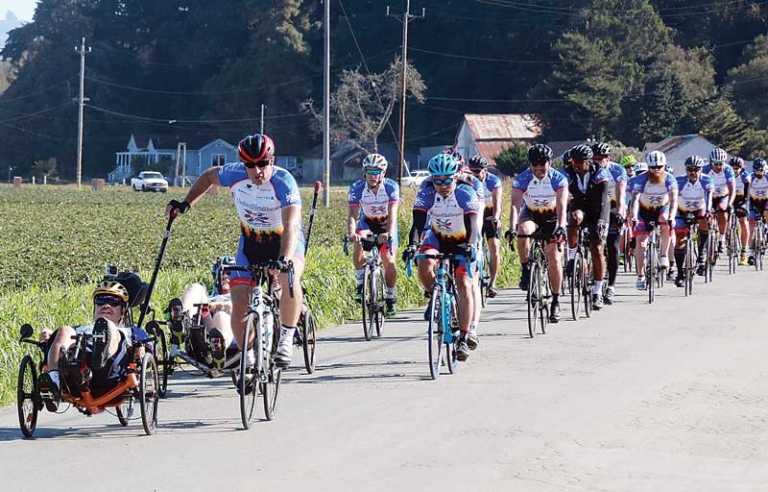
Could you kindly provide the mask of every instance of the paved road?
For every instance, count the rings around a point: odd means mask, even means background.
[[[139,423],[121,429],[111,414],[86,418],[72,411],[63,415],[41,414],[37,440],[20,440],[14,409],[0,410],[0,490],[41,490],[41,485],[69,491],[86,484],[92,490],[326,490],[371,490],[678,491],[768,490],[768,359],[766,353],[768,276],[746,269],[729,278],[721,270],[714,285],[698,285],[695,297],[686,299],[674,286],[666,286],[651,309],[627,277],[620,278],[619,304],[599,312],[590,321],[564,322],[550,328],[548,335],[528,340],[521,294],[507,291],[488,308],[481,330],[481,346],[456,375],[429,381],[422,321],[414,311],[388,323],[383,339],[361,342],[359,325],[351,324],[322,332],[318,372],[310,377],[294,369],[283,386],[277,421],[256,423],[249,432],[241,430],[236,395],[227,379],[211,380],[189,376],[172,380],[169,398],[160,404],[161,429],[155,436],[144,437]]]

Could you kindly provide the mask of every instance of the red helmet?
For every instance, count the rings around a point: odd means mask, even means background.
[[[246,137],[241,140],[238,145],[239,157],[242,162],[253,163],[273,158],[275,154],[275,146],[273,140],[267,135],[257,133]]]

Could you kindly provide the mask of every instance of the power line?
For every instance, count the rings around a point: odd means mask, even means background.
[[[70,82],[74,79],[74,75],[65,80],[61,81],[57,83],[41,89],[25,94],[21,96],[17,96],[12,98],[7,98],[0,96],[0,104],[3,104],[19,100],[28,98],[36,95],[50,91],[52,89],[57,88],[66,84]]]
[[[65,106],[69,106],[73,103],[67,102],[60,105],[48,108],[31,113],[23,114],[10,118],[4,120],[0,120],[0,123],[6,123],[25,119],[57,110]]]
[[[411,47],[409,49],[417,52],[439,56],[454,58],[490,62],[495,62],[515,64],[526,64],[549,65],[562,64],[558,61],[540,60],[513,60],[498,58],[479,57],[450,53],[434,51]]]
[[[120,84],[88,76],[86,79],[93,82],[104,85],[138,92],[171,95],[193,95],[197,96],[206,95],[219,95],[234,94],[252,92],[263,90],[267,85],[256,87],[216,91],[174,91],[159,89],[150,89]],[[285,82],[272,84],[267,87],[279,87],[310,81],[318,76],[312,76]]]
[[[229,123],[259,121],[261,117],[229,119],[191,120],[177,119],[172,117],[162,118],[152,117],[120,112],[97,106],[90,104],[85,105],[89,108],[103,113],[126,118],[144,121],[163,122],[170,124],[181,123],[181,124],[220,123]],[[307,116],[303,113],[292,113],[286,114],[273,115],[265,118],[270,120],[288,118],[302,116]]]

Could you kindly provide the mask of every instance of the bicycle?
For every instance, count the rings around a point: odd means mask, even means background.
[[[623,264],[624,272],[626,273],[634,271],[634,251],[632,246],[633,240],[630,233],[630,229],[626,227],[623,227],[622,236],[622,242]]]
[[[740,240],[738,219],[734,209],[729,215],[729,217],[726,232],[726,240],[728,259],[728,268],[729,274],[735,274],[737,268],[740,249]]]
[[[364,268],[363,294],[361,303],[362,309],[362,317],[364,340],[369,341],[374,337],[380,337],[385,320],[385,300],[384,295],[385,285],[384,271],[379,248],[379,234],[373,234],[359,240],[366,250],[370,245],[370,254],[367,255]],[[349,254],[347,237],[345,238],[344,245],[345,254]],[[388,243],[391,251],[391,239]]]
[[[768,232],[768,227],[764,218],[762,217],[756,221],[753,237],[753,246],[754,266],[757,271],[762,271],[764,266],[764,259],[766,247],[766,235]]]
[[[481,250],[480,261],[478,261],[480,291],[481,295],[481,305],[484,309],[487,305],[488,292],[491,285],[490,281],[491,277],[490,272],[490,254],[487,243],[487,239],[483,234],[481,245]]]
[[[715,214],[711,213],[709,219],[708,228],[707,253],[705,273],[705,283],[711,283],[713,280],[713,272],[719,256],[718,249],[720,234]]]
[[[591,287],[593,280],[592,259],[587,228],[580,226],[578,230],[577,248],[574,256],[573,267],[568,273],[570,297],[572,316],[574,320],[578,320],[581,309],[582,302],[584,303],[585,317],[591,317],[592,305]]]
[[[430,298],[431,314],[430,312],[427,329],[428,359],[431,379],[436,380],[440,375],[440,365],[446,365],[450,375],[457,370],[457,347],[459,340],[459,334],[457,292],[453,276],[455,260],[463,255],[437,253],[433,254],[418,253],[406,262],[406,275],[411,276],[413,272],[411,264],[420,259],[433,259],[438,260],[438,264],[434,284]]]
[[[245,356],[240,356],[238,387],[241,417],[244,429],[248,429],[253,416],[257,392],[262,395],[265,418],[270,421],[274,419],[282,375],[282,369],[275,364],[274,357],[279,339],[274,333],[274,327],[280,327],[278,287],[270,270],[278,270],[288,273],[288,291],[293,293],[293,266],[290,261],[283,265],[273,259],[254,263],[248,266],[228,265],[222,266],[227,271],[250,272],[254,283],[251,293],[243,338],[239,344],[243,353],[253,336],[253,348],[255,355],[255,364],[250,367]]]
[[[549,301],[551,297],[551,288],[549,283],[548,266],[544,250],[545,244],[550,238],[539,229],[531,235],[518,235],[517,238],[529,238],[534,239],[529,252],[528,263],[530,274],[527,295],[528,328],[530,338],[534,338],[538,327],[541,334],[546,334],[546,327],[549,321]]]
[[[696,274],[698,253],[696,248],[698,233],[698,219],[695,214],[686,214],[685,221],[688,231],[685,243],[685,255],[683,263],[684,292],[686,297],[692,295],[693,291],[693,281]]]
[[[650,229],[648,242],[645,252],[645,268],[646,288],[648,292],[649,305],[653,303],[655,299],[655,289],[663,287],[664,276],[663,268],[659,265],[660,245],[660,237],[658,229],[659,224],[655,221],[650,221],[646,223]]]

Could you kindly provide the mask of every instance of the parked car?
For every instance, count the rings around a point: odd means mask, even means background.
[[[143,171],[136,177],[131,179],[131,187],[136,191],[144,191],[167,192],[169,186],[167,181],[160,172],[147,171]]]
[[[426,170],[416,170],[412,172],[411,171],[410,175],[402,177],[402,186],[408,186],[412,188],[418,187],[426,178],[430,176],[429,172]]]

